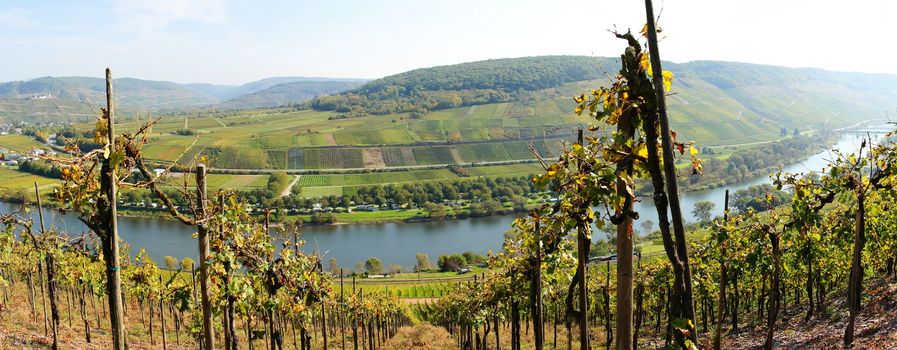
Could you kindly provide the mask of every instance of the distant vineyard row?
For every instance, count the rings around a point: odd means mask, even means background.
[[[374,169],[389,167],[409,167],[460,163],[493,162],[535,158],[528,148],[531,143],[541,156],[548,157],[557,154],[561,146],[560,140],[541,140],[532,142],[524,141],[449,145],[418,147],[411,146],[399,147],[343,148],[297,148],[266,150],[232,147],[209,147],[202,150],[197,149],[181,159],[183,164],[201,155],[206,156],[212,167],[227,169]]]

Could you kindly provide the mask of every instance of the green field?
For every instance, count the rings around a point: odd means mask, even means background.
[[[244,189],[263,188],[267,186],[268,179],[269,175],[242,175],[220,174],[207,174],[206,180],[207,188],[213,191],[220,189]],[[177,174],[175,175],[169,175],[166,179],[166,184],[175,187],[183,187],[186,182],[188,188],[195,188],[195,176],[192,174]]]
[[[47,146],[37,141],[33,137],[22,135],[0,135],[0,147],[15,151],[21,153],[25,153],[30,152],[33,148],[46,149]]]
[[[212,113],[188,117],[164,117],[152,128],[152,138],[143,151],[147,158],[190,165],[203,155],[213,168],[236,169],[343,169],[397,167],[520,160],[534,158],[528,147],[531,143],[542,156],[549,157],[556,153],[562,142],[573,140],[576,129],[585,127],[589,119],[573,115],[574,102],[568,97],[597,87],[598,81],[585,81],[568,84],[536,93],[534,99],[438,110],[413,119],[408,113],[338,119],[336,112],[283,109],[248,110],[235,113]],[[739,102],[743,96],[724,91],[702,80],[683,77],[669,101],[671,120],[682,141],[699,140],[699,146],[744,143],[777,139],[780,123],[767,116],[759,115]],[[806,113],[808,106],[765,101],[763,107],[789,114]],[[195,132],[193,136],[181,136],[173,132],[186,127]],[[132,130],[139,125],[136,121],[123,124],[123,129]],[[76,128],[86,130],[93,127],[93,123],[83,123]]]
[[[302,196],[312,198],[323,197],[333,195],[337,196],[355,194],[354,189],[360,186],[393,184],[397,185],[430,181],[463,181],[466,177],[462,177],[448,169],[434,169],[432,170],[422,170],[391,172],[383,172],[348,174],[301,175],[298,184],[301,188]],[[529,176],[537,174],[542,170],[541,166],[535,163],[486,166],[481,166],[462,168],[472,177],[506,177]]]
[[[61,180],[54,179],[17,171],[14,167],[0,166],[0,188],[10,190],[27,190],[33,192],[35,182],[37,182],[39,187],[44,188],[48,188],[54,185],[61,183]]]

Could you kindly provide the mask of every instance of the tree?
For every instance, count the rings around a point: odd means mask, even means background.
[[[765,211],[773,207],[776,207],[790,202],[790,198],[787,193],[774,187],[769,184],[762,184],[739,190],[733,194],[731,199],[733,207],[740,213],[745,213],[751,209],[758,212]]]
[[[439,257],[438,262],[438,266],[441,271],[446,272],[455,271],[459,271],[463,267],[467,265],[466,259],[463,255],[459,254],[454,254],[450,255],[443,255]]]
[[[692,211],[692,215],[702,224],[710,222],[712,216],[712,212],[715,207],[715,203],[706,200],[704,201],[700,201],[696,203]]]
[[[337,275],[339,274],[341,269],[335,257],[331,257],[328,262],[328,268],[331,274]]]
[[[795,127],[793,131],[793,136],[800,136],[800,132],[799,132],[798,128]]]
[[[426,271],[430,269],[431,269],[429,258],[427,254],[423,253],[418,253],[416,254],[416,258],[415,271],[418,272]]]
[[[383,274],[383,266],[382,262],[379,258],[373,257],[367,260],[364,265],[365,272],[369,274]]]
[[[780,130],[780,136],[783,137],[787,136],[788,132],[786,127],[783,126]]]
[[[515,195],[511,197],[511,201],[513,205],[514,210],[518,212],[522,212],[526,210],[526,206],[528,202],[527,198],[523,196]]]
[[[172,270],[176,270],[178,266],[178,260],[175,258],[171,256],[166,256],[163,258],[166,269]]]
[[[643,231],[642,234],[646,236],[651,234],[655,226],[655,224],[652,220],[648,219],[643,221],[642,220],[641,227]]]
[[[481,264],[486,261],[486,258],[483,256],[470,251],[466,251],[462,253],[462,255],[467,263],[468,264],[478,265]]]
[[[424,203],[424,209],[427,211],[429,219],[434,220],[442,220],[447,216],[446,210],[444,205],[440,204],[433,203],[428,201]]]

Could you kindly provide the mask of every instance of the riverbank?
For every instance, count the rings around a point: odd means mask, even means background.
[[[683,193],[707,191],[740,183],[750,179],[761,178],[792,165],[800,163],[823,150],[830,149],[839,139],[833,134],[787,138],[770,145],[738,149],[733,148],[711,151],[705,160],[705,174],[698,176],[684,175],[685,179],[679,181]],[[547,192],[527,194],[526,203],[498,202],[493,201],[488,210],[483,210],[484,203],[460,203],[435,205],[424,208],[395,208],[368,206],[341,207],[299,211],[295,209],[284,209],[271,215],[274,223],[295,223],[306,226],[335,225],[371,225],[391,223],[418,223],[451,219],[511,215],[520,213],[550,202],[552,196]],[[126,205],[119,203],[119,214],[124,217],[175,220],[165,209],[158,207]],[[15,203],[34,202],[33,192],[22,189],[0,192],[0,200]],[[645,179],[637,182],[637,195],[644,197],[649,195],[650,185]],[[757,168],[747,168],[743,162],[771,164]],[[686,175],[691,163],[683,162],[680,166]],[[44,201],[48,207],[54,208],[54,202],[48,198]],[[770,162],[764,158],[780,156],[776,162]],[[731,176],[733,165],[737,176]],[[775,152],[776,147],[787,151]],[[49,193],[49,189],[44,189],[43,193]],[[263,215],[260,209],[256,215]]]

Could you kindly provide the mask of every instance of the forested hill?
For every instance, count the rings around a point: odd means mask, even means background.
[[[363,83],[363,81],[357,80],[347,80],[343,81],[297,81],[278,84],[265,89],[225,101],[215,106],[217,109],[239,109],[273,107],[304,102],[310,100],[316,96],[337,93],[352,89],[357,87]]]
[[[557,88],[573,82],[592,80],[615,75],[619,67],[618,58],[576,56],[541,56],[490,60],[419,69],[374,80],[358,88],[339,95],[316,98],[312,103],[313,109],[344,112],[349,116],[409,112],[419,115],[435,110],[482,104],[520,100],[531,97],[546,89]],[[802,116],[810,108],[832,110],[836,120],[846,121],[881,117],[884,110],[893,110],[897,103],[897,76],[892,75],[836,72],[805,68],[799,69],[755,64],[712,61],[696,61],[682,64],[666,62],[664,68],[675,73],[674,90],[692,97],[674,95],[673,99],[690,106],[694,116],[699,117],[714,113],[719,107],[713,100],[724,100],[728,104],[740,104],[739,108],[759,116],[778,119],[790,116],[788,111],[782,112],[783,108],[799,111]]]
[[[316,98],[313,102],[314,109],[377,114],[404,112],[425,113],[429,110],[445,109],[463,106],[510,101],[517,99],[527,92],[559,86],[570,82],[593,79],[602,75],[603,70],[614,70],[616,60],[612,59],[581,56],[538,56],[536,57],[510,58],[489,60],[419,69],[378,79],[341,95]]]
[[[559,86],[568,82],[593,79],[601,76],[603,64],[608,65],[605,69],[613,69],[617,60],[583,56],[538,56],[532,57],[498,59],[418,69],[375,80],[353,91],[363,95],[390,94],[395,92],[411,94],[424,91],[492,89],[508,93],[520,90],[530,91]]]

